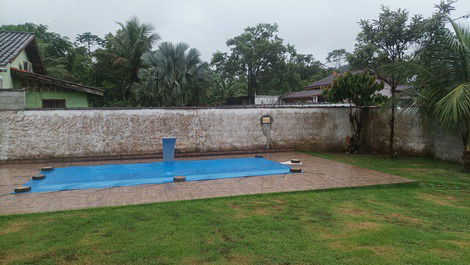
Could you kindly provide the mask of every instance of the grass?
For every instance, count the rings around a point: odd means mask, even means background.
[[[461,165],[423,158],[406,158],[394,160],[368,155],[314,154],[322,157],[419,180],[417,184],[259,195],[93,209],[36,214],[0,216],[0,263],[5,264],[336,264],[470,264],[470,176],[461,169]]]

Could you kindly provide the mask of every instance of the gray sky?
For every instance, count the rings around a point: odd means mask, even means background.
[[[431,15],[434,5],[440,0],[337,0],[333,1],[323,0],[171,0],[57,0],[0,0],[0,24],[18,24],[28,22],[48,25],[50,30],[69,37],[74,40],[76,34],[89,31],[95,34],[102,36],[117,29],[116,21],[123,22],[135,15],[143,22],[151,23],[162,37],[162,41],[185,42],[199,50],[205,60],[210,60],[212,53],[218,50],[227,51],[226,40],[241,33],[245,27],[261,23],[279,23],[279,37],[296,46],[299,52],[312,54],[323,63],[328,52],[334,49],[343,48],[352,50],[359,27],[357,23],[360,19],[375,19],[382,4],[394,9],[405,8],[413,14]],[[453,18],[470,13],[470,0],[460,0],[455,4],[456,10],[453,14]],[[470,23],[468,19],[461,22]]]

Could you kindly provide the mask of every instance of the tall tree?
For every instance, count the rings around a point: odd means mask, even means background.
[[[326,59],[328,63],[333,63],[334,65],[337,69],[341,67],[343,63],[345,63],[349,54],[345,49],[335,49],[328,53]]]
[[[79,34],[76,36],[75,45],[78,46],[84,46],[89,54],[91,54],[94,49],[103,47],[104,43],[104,40],[98,36],[93,34],[90,32],[84,32],[86,33]]]
[[[259,24],[253,27],[247,27],[242,34],[228,40],[227,45],[231,49],[230,53],[224,53],[218,52],[214,54],[211,64],[216,71],[223,70],[228,72],[225,76],[231,75],[236,77],[235,80],[244,80],[246,83],[247,94],[252,105],[254,102],[254,97],[257,93],[278,94],[302,88],[306,80],[310,79],[312,75],[318,74],[323,71],[323,66],[310,55],[306,55],[298,54],[293,46],[288,44],[284,44],[283,39],[277,35],[278,29],[277,24]]]
[[[384,99],[378,92],[384,88],[383,82],[376,82],[377,78],[367,72],[354,74],[350,72],[348,72],[335,78],[333,85],[330,89],[324,91],[325,96],[329,102],[345,102],[349,104],[349,119],[353,134],[347,145],[349,153],[354,153],[359,152],[362,135],[362,129],[364,121],[364,107],[374,105],[383,101]]]
[[[211,103],[216,105],[223,104],[225,99],[232,97],[242,96],[246,94],[247,88],[247,83],[243,76],[237,75],[237,66],[235,61],[230,59],[226,53],[217,52],[213,54],[211,64],[212,68],[213,82],[213,87],[211,97]]]
[[[147,68],[141,70],[141,78],[142,84],[136,86],[138,97],[145,105],[156,106],[172,106],[201,105],[205,104],[207,96],[206,93],[210,85],[210,72],[209,65],[201,60],[199,52],[195,49],[190,47],[185,43],[179,43],[175,45],[168,42],[162,42],[156,51],[146,53],[143,58],[145,64]]]
[[[142,58],[143,54],[151,50],[153,44],[160,39],[159,35],[154,32],[154,28],[151,24],[142,23],[135,17],[124,23],[118,23],[120,29],[114,34],[107,34],[105,49],[97,51],[96,54],[98,60],[97,64],[97,68],[104,70],[106,75],[112,78],[108,79],[99,78],[103,82],[107,82],[112,79],[112,84],[107,83],[113,88],[106,91],[110,94],[113,101],[122,102],[118,104],[125,104],[131,99],[131,85],[139,81],[138,74],[143,65]],[[111,77],[118,74],[117,78]],[[108,66],[112,68],[107,70]],[[105,86],[108,84],[101,84]],[[102,75],[100,72],[98,75]]]
[[[237,71],[242,75],[246,76],[248,93],[247,93],[251,104],[254,104],[254,98],[259,88],[261,75],[266,74],[280,65],[283,61],[284,54],[287,50],[282,39],[277,36],[278,28],[278,24],[258,24],[257,26],[251,27],[247,27],[242,34],[227,41],[227,46],[229,46],[231,50],[230,59],[235,61],[238,67]]]
[[[357,37],[357,42],[353,54],[347,58],[353,68],[365,69],[372,72],[381,79],[386,81],[391,86],[390,110],[391,112],[389,124],[390,128],[389,147],[389,151],[392,157],[397,156],[394,147],[396,100],[396,88],[405,78],[405,74],[395,71],[391,72],[387,70],[387,66],[406,61],[412,60],[412,47],[417,44],[422,39],[425,22],[421,16],[414,16],[410,18],[409,13],[405,10],[400,9],[393,11],[386,7],[382,6],[378,19],[374,20],[360,20],[361,31]]]

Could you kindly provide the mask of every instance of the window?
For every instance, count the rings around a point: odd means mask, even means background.
[[[64,99],[43,99],[42,102],[42,108],[54,109],[55,108],[65,108],[66,106],[66,100]]]
[[[23,64],[23,70],[30,72],[33,72],[32,69],[33,71],[32,67],[32,63],[28,62],[29,61],[24,61]]]

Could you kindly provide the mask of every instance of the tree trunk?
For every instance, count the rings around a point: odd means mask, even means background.
[[[390,127],[389,148],[391,158],[395,158],[398,156],[397,155],[394,148],[395,125],[395,112],[396,108],[395,103],[395,91],[396,87],[392,86],[391,89],[391,117],[389,123]]]
[[[350,107],[350,109],[349,118],[353,134],[349,143],[348,150],[349,153],[358,153],[360,148],[361,135],[362,127],[362,110],[359,106],[359,108],[355,107],[354,108]]]
[[[463,164],[464,162],[464,167],[466,171],[470,172],[470,151],[464,151],[462,156]]]
[[[462,158],[464,165],[465,170],[469,172],[470,172],[470,149],[468,139],[469,141],[469,132],[467,132],[462,135],[462,137],[464,148]]]
[[[248,70],[248,104],[250,105],[254,105],[255,103],[256,88],[257,86],[256,79],[252,69],[250,67]]]

